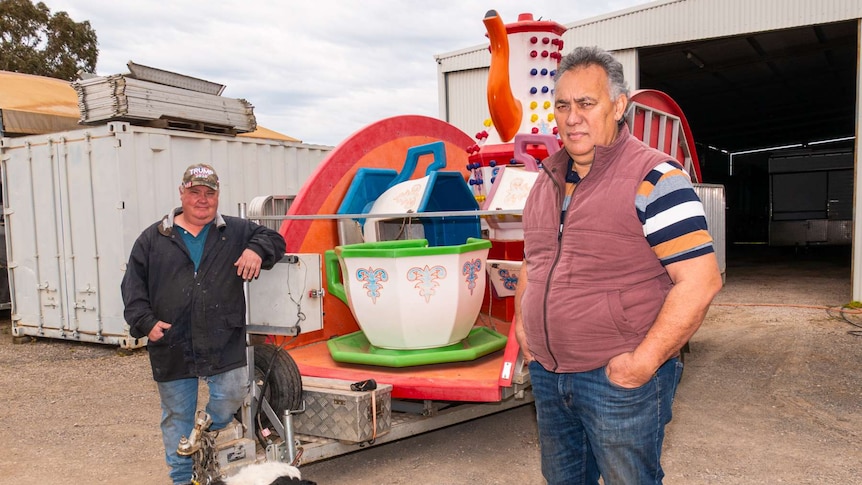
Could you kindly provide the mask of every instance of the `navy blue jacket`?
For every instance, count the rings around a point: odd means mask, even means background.
[[[246,365],[245,301],[242,281],[233,265],[247,247],[262,257],[262,269],[269,269],[284,256],[285,241],[278,232],[241,218],[217,215],[208,233],[197,275],[185,244],[172,219],[182,209],[176,209],[173,213],[144,230],[133,246],[121,287],[125,307],[124,315],[132,336],[138,338],[146,337],[158,321],[162,320],[172,325],[163,338],[147,344],[154,380],[162,382],[185,378],[215,375]]]

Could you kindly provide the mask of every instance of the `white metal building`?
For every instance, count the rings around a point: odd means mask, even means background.
[[[810,148],[825,143],[842,143],[854,151],[854,164],[858,164],[862,106],[859,46],[862,42],[862,0],[658,0],[628,9],[572,23],[555,12],[529,11],[537,19],[556,21],[566,26],[564,53],[579,45],[596,45],[613,52],[622,63],[631,89],[655,88],[670,95],[681,107],[691,126],[701,160],[719,161],[728,176],[733,174],[734,156],[784,147]],[[489,117],[486,98],[487,73],[491,61],[487,42],[437,56],[440,116],[470,135],[481,130],[483,121]],[[852,299],[862,301],[862,224],[852,224]],[[862,197],[855,195],[853,203],[854,222],[862,211]],[[854,192],[859,190],[862,173],[855,169]],[[502,19],[507,25],[519,19]]]

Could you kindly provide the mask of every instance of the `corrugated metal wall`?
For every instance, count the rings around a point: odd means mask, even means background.
[[[490,117],[486,93],[486,89],[489,69],[485,68],[446,73],[447,96],[445,108],[447,113],[441,114],[441,118],[445,119],[451,124],[457,127],[472,137],[484,128],[482,122]]]
[[[862,2],[855,0],[673,0],[648,3],[643,6],[569,25],[563,40],[570,46],[579,45],[599,45],[608,50],[625,49],[736,35],[742,33],[757,32],[847,20],[862,17]]]
[[[245,137],[232,137],[132,126],[125,123],[110,123],[108,131],[116,136],[122,146],[121,152],[133,157],[125,161],[135,167],[139,179],[153,184],[148,190],[156,191],[152,207],[144,208],[146,216],[158,215],[168,209],[162,201],[178,202],[177,189],[179,180],[173,181],[190,163],[206,162],[214,165],[222,181],[220,210],[227,215],[237,215],[237,202],[249,202],[252,197],[263,195],[296,195],[305,181],[333,147]],[[95,127],[90,130],[94,140],[107,134],[103,128]],[[62,134],[52,135],[56,138],[66,136]],[[70,132],[74,138],[79,132]]]

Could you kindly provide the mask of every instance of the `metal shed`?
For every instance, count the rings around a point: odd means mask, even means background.
[[[563,36],[566,51],[577,45],[598,45],[614,53],[623,64],[631,89],[657,89],[670,95],[681,107],[690,123],[707,182],[728,185],[732,194],[769,190],[765,166],[769,155],[782,148],[850,148],[858,161],[862,82],[859,45],[862,40],[862,2],[851,0],[661,0],[569,24],[558,12],[530,12],[535,16],[563,23],[568,29]],[[437,56],[440,116],[467,133],[476,133],[489,116],[484,95],[490,57],[486,43]],[[854,223],[852,299],[862,301],[862,225]],[[762,186],[740,179],[741,164],[754,159],[763,166]],[[733,226],[754,227],[751,220],[738,218],[742,199],[728,199],[728,232]],[[769,211],[765,196],[746,195],[750,211]],[[854,197],[854,214],[860,214],[862,197]],[[861,187],[857,170],[854,187]]]

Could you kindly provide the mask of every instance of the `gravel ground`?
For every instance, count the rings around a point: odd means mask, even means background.
[[[693,337],[665,446],[664,462],[668,485],[858,483],[862,474],[862,385],[862,338],[849,332],[860,329],[826,311],[850,300],[849,253],[839,250],[792,253],[753,248],[742,254],[728,255],[727,281],[700,331]],[[167,484],[158,427],[159,407],[145,349],[125,355],[113,347],[46,339],[13,344],[8,313],[0,314],[0,418],[4,460],[0,461],[0,484],[20,485],[121,483],[126,484]],[[533,407],[526,405],[506,412],[302,467],[305,476],[322,484],[541,484]]]

